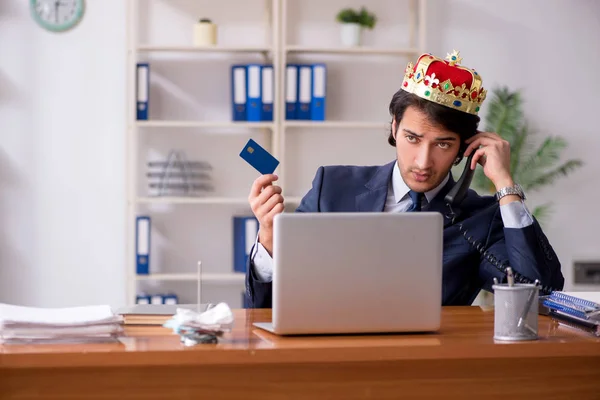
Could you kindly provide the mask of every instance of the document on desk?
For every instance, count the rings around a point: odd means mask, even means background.
[[[0,321],[5,324],[54,325],[77,326],[114,321],[115,316],[109,306],[93,306],[81,307],[59,308],[45,308],[29,307],[6,304],[0,304]]]
[[[74,341],[81,342],[115,338],[122,330],[121,323],[123,318],[114,314],[109,306],[97,306],[58,308],[47,308],[29,307],[0,303],[0,342],[8,343],[29,342],[46,342],[50,341],[65,342]]]

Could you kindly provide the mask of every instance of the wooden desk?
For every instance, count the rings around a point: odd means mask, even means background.
[[[279,337],[252,327],[252,321],[270,321],[270,310],[236,310],[236,328],[218,343],[191,347],[181,346],[178,337],[158,328],[149,331],[153,336],[128,337],[118,344],[8,346],[0,347],[0,399],[82,399],[88,396],[98,399],[279,399],[301,398],[380,399],[400,396],[443,399],[493,398],[594,399],[600,399],[600,339],[555,324],[546,317],[539,316],[539,341],[514,343],[493,343],[493,311],[474,307],[450,307],[443,309],[441,332],[434,334],[425,334],[312,337]]]

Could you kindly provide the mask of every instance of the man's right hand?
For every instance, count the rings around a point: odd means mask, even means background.
[[[282,190],[281,187],[272,184],[279,178],[273,174],[267,174],[261,176],[255,180],[252,186],[248,200],[254,214],[258,220],[260,225],[259,232],[259,241],[272,257],[273,233],[273,220],[276,215],[284,211],[284,199],[281,194]]]

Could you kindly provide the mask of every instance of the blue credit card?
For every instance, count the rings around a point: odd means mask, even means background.
[[[279,161],[252,139],[250,139],[240,153],[240,157],[246,161],[262,174],[272,174],[279,164]]]

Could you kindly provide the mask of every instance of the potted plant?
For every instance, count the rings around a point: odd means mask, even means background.
[[[217,40],[217,28],[215,24],[211,20],[207,18],[201,18],[194,26],[194,45],[199,46],[211,46],[216,44]]]
[[[500,87],[493,90],[485,120],[485,131],[495,132],[510,143],[511,149],[510,169],[515,181],[521,184],[526,193],[532,193],[547,186],[551,186],[559,179],[568,175],[583,166],[583,161],[579,159],[561,160],[561,153],[567,146],[567,141],[563,137],[555,135],[543,137],[538,142],[534,136],[534,132],[527,122],[524,114],[522,97],[519,90],[511,90],[507,87]],[[493,184],[484,174],[482,168],[476,168],[471,187],[481,194],[493,194],[496,190]],[[551,210],[552,203],[548,202],[534,207],[531,213],[542,223],[546,222]],[[459,165],[458,170],[463,171]]]
[[[573,159],[561,160],[561,154],[568,144],[565,138],[558,136],[547,136],[535,141],[534,132],[525,119],[523,101],[519,90],[511,90],[507,87],[498,87],[491,92],[492,96],[488,104],[488,110],[485,120],[486,127],[482,130],[496,133],[509,142],[511,147],[510,158],[510,167],[514,180],[521,184],[527,194],[545,187],[554,185],[557,180],[566,176],[583,166],[583,161],[579,159]],[[478,166],[475,171],[471,187],[483,195],[493,195],[496,190],[493,184],[485,175],[482,168]],[[534,207],[532,213],[541,224],[548,221],[552,203],[548,202]],[[492,293],[482,291],[473,304],[493,305],[494,301]],[[463,171],[465,160],[453,169],[453,175],[457,176]]]
[[[361,37],[363,28],[373,29],[376,23],[377,19],[375,15],[367,11],[365,7],[363,7],[358,11],[351,8],[347,8],[340,10],[335,19],[341,24],[341,41],[343,45],[349,47],[361,45]]]

